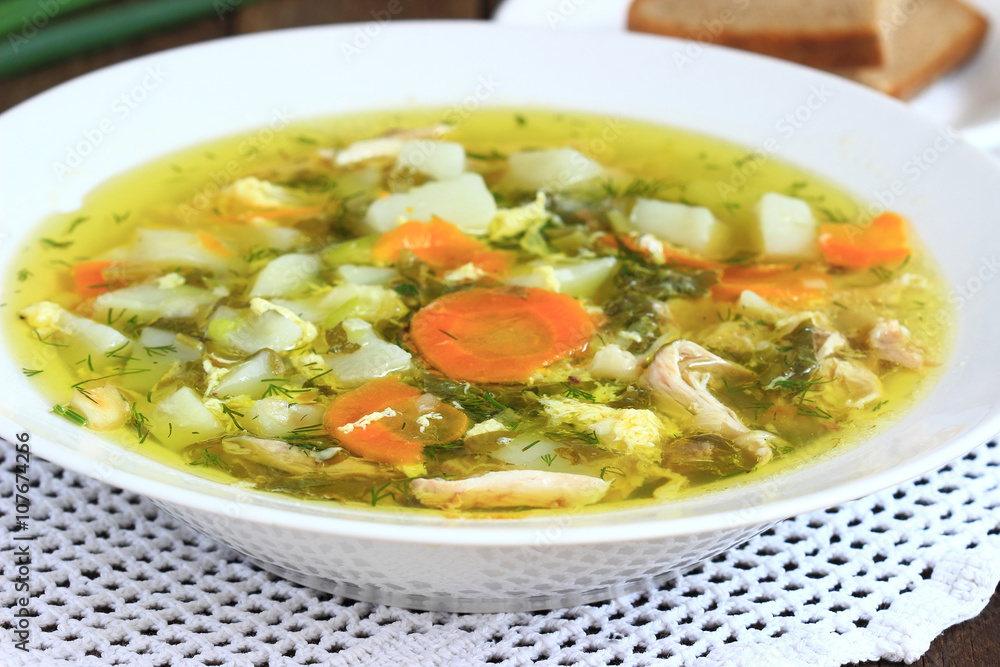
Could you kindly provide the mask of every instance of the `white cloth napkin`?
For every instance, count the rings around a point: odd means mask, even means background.
[[[4,555],[20,544],[31,545],[28,652],[17,649],[12,633],[19,621],[14,559],[6,557],[0,583],[0,665],[76,666],[327,665],[606,665],[610,664],[715,667],[719,665],[826,666],[876,659],[915,661],[943,629],[980,613],[1000,580],[1000,448],[993,442],[925,477],[855,502],[791,519],[662,587],[602,603],[544,612],[465,615],[414,611],[346,600],[286,582],[247,563],[242,556],[182,525],[148,501],[36,459],[29,470],[33,541],[14,542],[14,448],[0,444],[0,511]]]

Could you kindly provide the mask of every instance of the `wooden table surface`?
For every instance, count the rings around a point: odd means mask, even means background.
[[[221,18],[208,19],[180,28],[170,30],[130,43],[87,54],[0,82],[0,112],[48,88],[89,71],[130,58],[177,46],[225,36],[271,29],[327,23],[372,20],[375,13],[387,7],[389,0],[265,0],[242,7],[240,0],[228,0],[222,5],[236,8]],[[995,667],[1000,664],[1000,596],[995,595],[981,616],[948,629],[935,641],[923,658],[914,664],[920,667]],[[397,0],[401,9],[392,20],[426,18],[489,18],[497,0]],[[899,663],[881,661],[861,663],[861,667],[885,667]]]

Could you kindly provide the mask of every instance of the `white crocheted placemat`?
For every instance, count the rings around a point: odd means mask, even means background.
[[[286,582],[246,562],[241,555],[184,526],[146,500],[34,458],[28,470],[32,541],[16,541],[16,496],[15,451],[9,443],[0,445],[0,514],[3,524],[3,570],[0,585],[0,665],[144,666],[231,665],[277,666],[324,665],[704,665],[746,664],[831,666],[881,658],[910,661],[917,659],[941,631],[982,611],[1000,579],[1000,448],[993,441],[940,470],[902,486],[845,505],[793,518],[665,586],[607,602],[547,612],[492,614],[457,614],[420,612],[351,601]],[[22,599],[21,580],[30,586],[31,598]]]

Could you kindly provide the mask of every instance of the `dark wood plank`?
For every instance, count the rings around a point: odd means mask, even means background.
[[[304,2],[300,0],[264,0],[239,12],[236,19],[237,32],[243,33],[270,29],[341,22],[430,18],[480,18],[484,8],[480,0],[356,0],[348,2],[333,0],[314,2]]]
[[[212,18],[151,35],[136,41],[126,43],[57,63],[0,81],[0,111],[4,110],[58,84],[80,75],[125,60],[170,48],[225,36],[231,31],[232,15],[224,15],[220,18]]]

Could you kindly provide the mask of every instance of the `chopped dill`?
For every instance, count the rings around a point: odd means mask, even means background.
[[[55,413],[80,426],[85,426],[88,422],[84,416],[72,409],[64,407],[60,405],[55,405],[52,411]]]
[[[545,463],[549,468],[555,460],[557,456],[553,453],[548,453],[550,454],[543,455],[540,457]]]
[[[58,249],[64,249],[69,247],[73,245],[74,241],[56,241],[52,239],[48,238],[43,238],[39,240],[43,245],[49,248]]]
[[[220,457],[218,453],[210,452],[207,447],[200,450],[200,458],[195,459],[190,462],[189,465],[196,466],[215,467],[221,469],[229,470],[230,466]]]
[[[72,234],[77,227],[81,224],[90,219],[86,216],[80,216],[73,220],[66,232],[67,235]]]
[[[565,388],[564,395],[569,398],[574,399],[579,399],[591,402],[595,402],[595,397],[592,393],[582,390],[571,382],[563,382]]]
[[[164,356],[169,353],[173,353],[177,351],[176,346],[171,344],[151,347],[145,347],[146,354],[151,357],[156,356]]]
[[[522,452],[526,451],[530,449],[534,446],[538,444],[541,440],[536,440],[522,448]]]
[[[24,368],[22,366],[22,373],[28,377],[32,377],[39,374],[43,372],[43,370],[39,370]]]
[[[439,329],[440,332],[445,335],[454,340],[458,340],[458,338],[446,331],[442,329]]]
[[[27,269],[21,269],[17,274],[17,280],[20,282],[24,282],[33,275],[31,271]]]
[[[229,417],[238,430],[243,430],[243,428],[236,418],[245,416],[244,414],[236,411],[230,408],[224,403],[221,404],[221,409],[224,414]]]
[[[625,477],[626,475],[621,469],[613,466],[605,466],[602,467],[599,475],[600,479],[604,479],[606,474],[617,475],[615,476]]]

